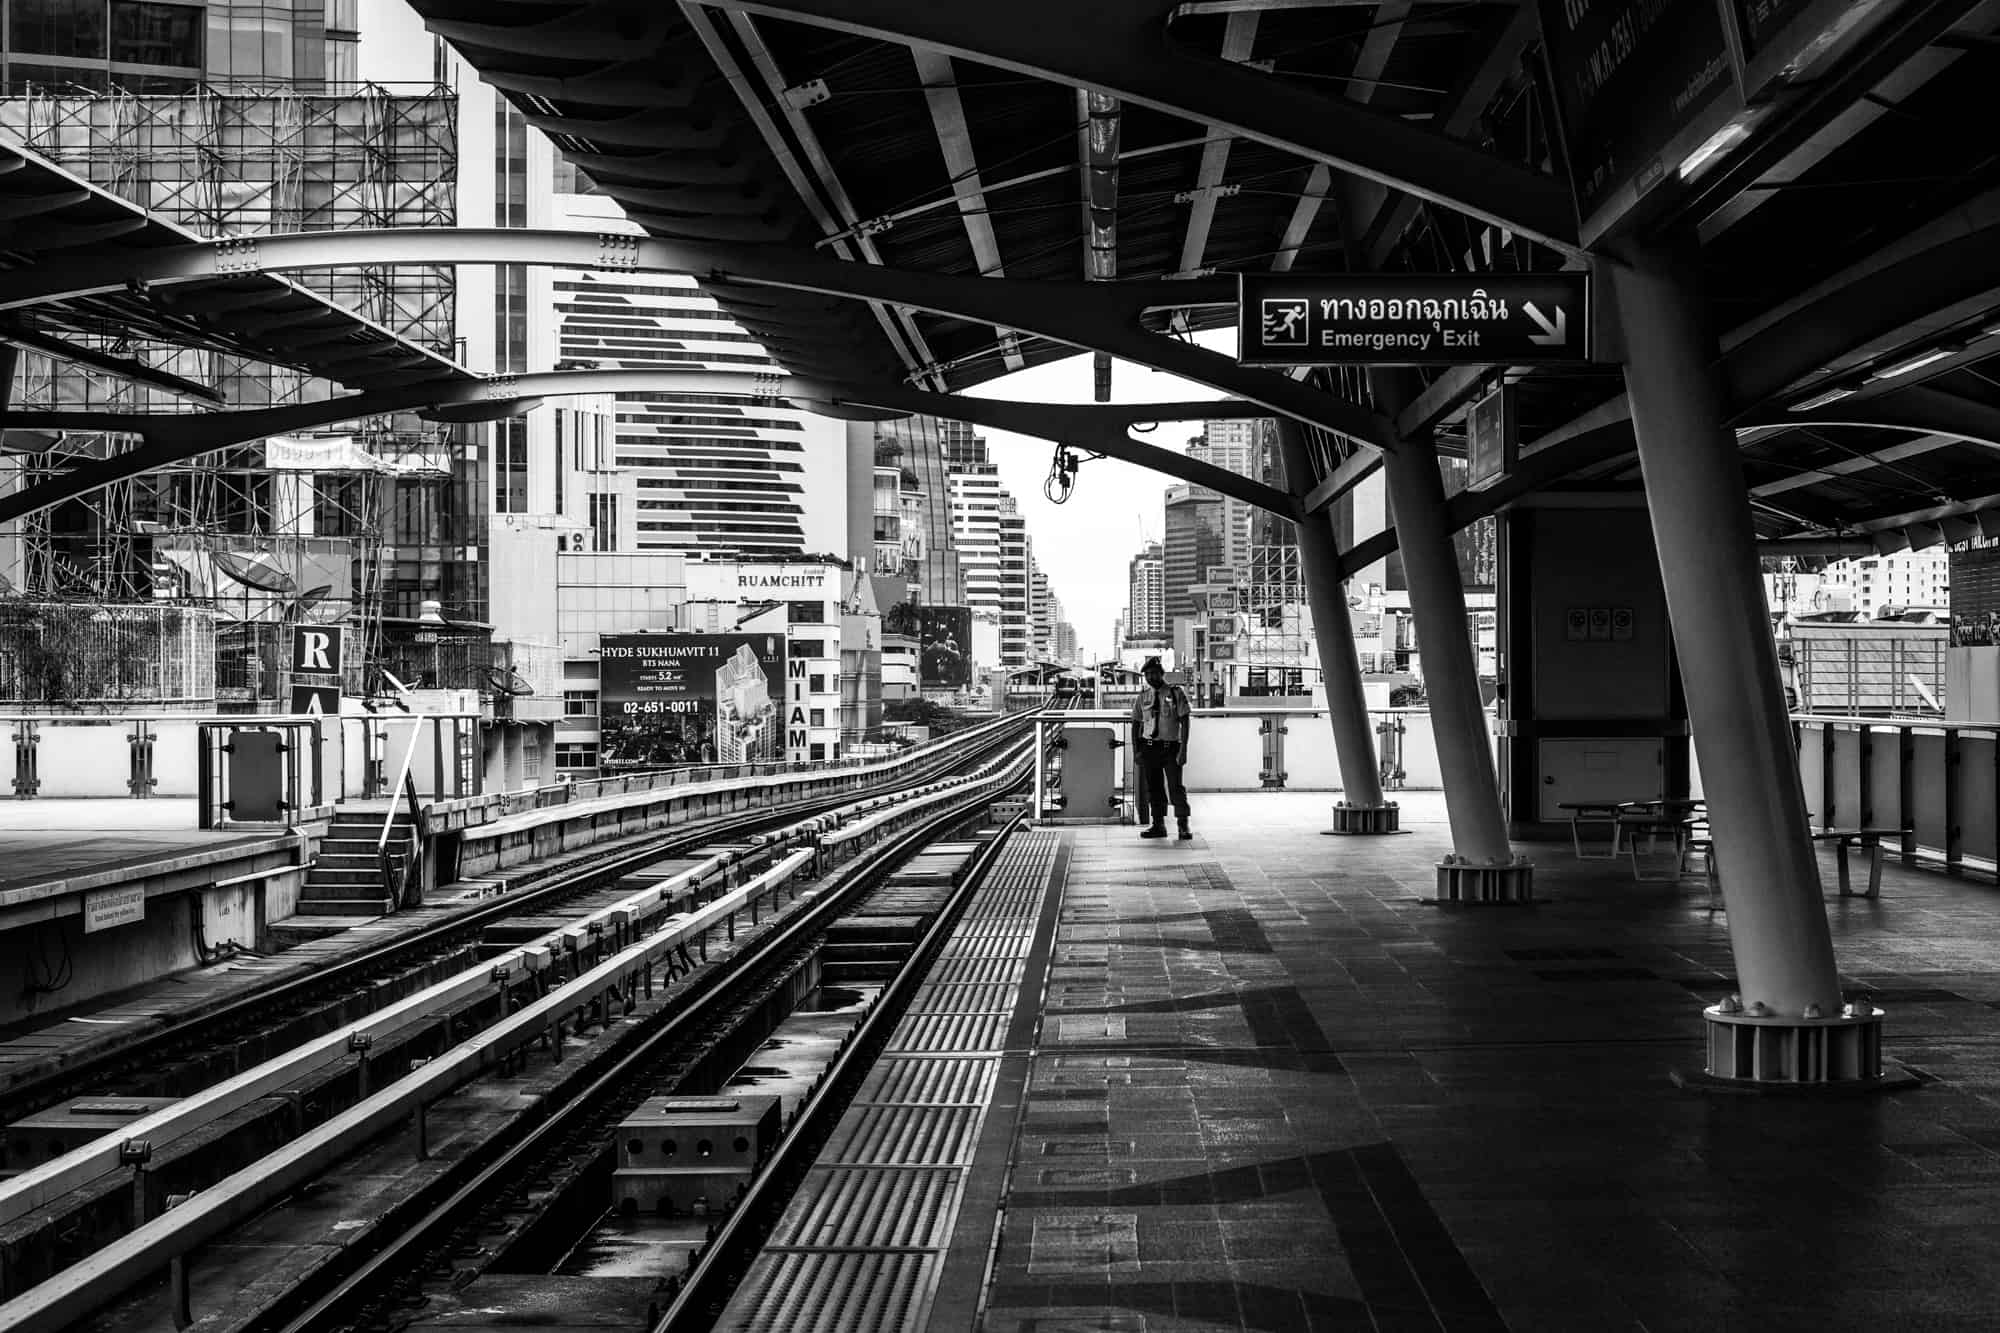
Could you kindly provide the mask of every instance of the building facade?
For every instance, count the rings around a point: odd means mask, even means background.
[[[1204,488],[1182,484],[1169,487],[1165,500],[1164,540],[1162,544],[1163,588],[1163,620],[1170,633],[1174,620],[1193,618],[1197,612],[1191,588],[1205,581],[1210,567],[1224,563],[1227,548],[1222,497]]]
[[[1164,555],[1161,543],[1150,542],[1130,561],[1128,573],[1128,597],[1126,613],[1119,627],[1114,648],[1130,637],[1151,637],[1165,633],[1165,604]]]

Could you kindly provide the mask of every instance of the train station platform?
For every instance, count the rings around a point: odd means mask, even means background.
[[[1702,879],[1637,883],[1625,863],[1576,860],[1567,844],[1536,846],[1536,904],[1471,908],[1433,907],[1433,863],[1451,849],[1441,795],[1401,793],[1405,837],[1329,838],[1322,794],[1198,795],[1194,842],[1142,842],[1128,826],[1041,830],[1046,905],[1003,949],[976,901],[926,987],[934,1011],[991,1007],[980,1079],[932,1095],[892,1058],[865,1085],[718,1328],[785,1327],[779,1307],[740,1305],[760,1283],[830,1327],[1032,1330],[1447,1330],[1986,1329],[2000,1310],[2000,1272],[1988,1261],[2000,1224],[2000,1107],[1991,1013],[2000,1003],[2000,888],[1891,863],[1879,899],[1837,897],[1830,856],[1821,867],[1845,989],[1887,1009],[1886,1052],[1921,1080],[1906,1092],[1819,1099],[1684,1091],[1671,1075],[1702,1067],[1701,1007],[1732,990],[1727,924]],[[888,1053],[949,1062],[960,1054],[913,1049],[939,1021],[921,991]],[[944,973],[975,957],[1004,960],[1016,984],[980,995]],[[976,1131],[923,1133],[923,1116],[963,1116],[976,1105]],[[901,1134],[869,1133],[895,1115]]]
[[[190,799],[133,800],[49,799],[0,803],[0,925],[21,924],[31,912],[46,916],[82,910],[76,902],[58,910],[50,902],[92,891],[140,885],[150,896],[248,872],[272,855],[297,859],[301,840],[295,832],[223,832],[199,829],[197,802]]]

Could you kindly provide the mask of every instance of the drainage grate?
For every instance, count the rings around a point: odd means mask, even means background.
[[[892,1163],[905,1166],[970,1166],[980,1119],[979,1108],[969,1107],[878,1106],[863,1108],[858,1116],[846,1119],[822,1156],[822,1163],[855,1165]]]
[[[1003,1043],[1010,1016],[1008,1012],[923,1014],[911,1013],[903,1019],[889,1040],[888,1049],[902,1051],[983,1051],[999,1049]]]
[[[828,1150],[807,1175],[714,1328],[746,1333],[914,1333],[940,1282],[945,1250],[957,1220],[961,1190],[996,1083],[1003,1042],[1028,972],[1026,959],[1051,881],[1060,837],[1039,830],[1013,839],[976,890],[907,1012],[830,1137]]]
[[[915,1333],[917,1318],[935,1286],[941,1257],[936,1253],[766,1252],[750,1266],[740,1289],[761,1294],[754,1303],[734,1302],[713,1327],[719,1333]]]
[[[947,1237],[961,1171],[952,1167],[867,1166],[813,1168],[799,1195],[807,1207],[788,1209],[767,1242],[774,1247],[815,1247],[917,1248],[941,1245]]]
[[[919,989],[909,1009],[914,1013],[1011,1013],[1015,998],[1015,986],[999,983],[979,984],[927,984]]]
[[[1218,865],[1211,863],[1194,863],[1181,867],[1189,887],[1196,890],[1233,890],[1235,886]]]
[[[929,983],[936,985],[995,983],[1017,984],[1025,974],[1025,961],[1001,959],[950,959],[940,961],[929,974]]]
[[[872,1104],[897,1103],[942,1105],[983,1104],[989,1099],[997,1069],[997,1057],[927,1057],[886,1055],[876,1068],[879,1081],[863,1095]]]
[[[1541,980],[1557,983],[1584,982],[1645,981],[1659,979],[1656,973],[1650,969],[1639,967],[1599,967],[1595,968],[1560,969],[1536,969],[1533,974]]]

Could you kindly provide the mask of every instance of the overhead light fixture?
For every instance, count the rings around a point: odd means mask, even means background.
[[[1745,140],[1757,123],[1763,119],[1768,109],[1764,107],[1753,107],[1742,112],[1714,133],[1691,153],[1680,165],[1677,174],[1682,181],[1690,180],[1701,173],[1717,158]]]
[[[1806,412],[1834,403],[1854,395],[1857,391],[1851,388],[1835,387],[1790,405],[1787,410],[1791,412]]]
[[[1900,376],[1949,357],[1962,349],[1954,345],[1945,345],[1874,372],[1872,378],[1883,379]]]

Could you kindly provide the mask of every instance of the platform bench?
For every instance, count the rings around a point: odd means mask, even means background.
[[[1850,827],[1815,830],[1810,835],[1815,842],[1832,842],[1836,849],[1839,897],[1862,896],[1872,899],[1878,898],[1884,857],[1882,842],[1893,837],[1900,844],[1913,830],[1899,827]],[[1869,881],[1865,893],[1857,895],[1852,891],[1848,856],[1849,848],[1857,846],[1869,852]]]

